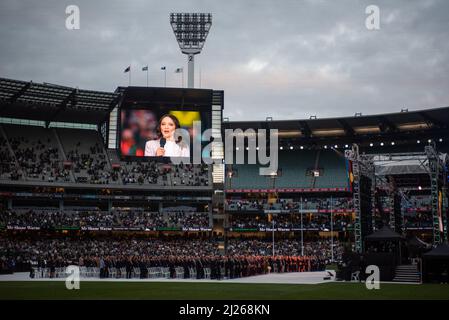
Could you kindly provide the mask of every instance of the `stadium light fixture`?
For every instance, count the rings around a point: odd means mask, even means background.
[[[391,141],[391,145],[394,146],[395,144],[394,140],[392,143]]]
[[[334,145],[334,148],[337,149],[338,147],[338,145]]]
[[[293,146],[290,146],[290,150],[293,150]]]
[[[280,150],[283,150],[283,146],[280,146]]]
[[[324,147],[324,149],[327,149],[328,148],[326,144]]]
[[[188,55],[188,88],[194,88],[194,56],[201,53],[205,42],[212,24],[212,13],[170,13],[170,23],[182,53]]]
[[[443,142],[443,139],[441,138],[440,137],[439,142]]]
[[[304,148],[304,146],[300,146],[300,149],[303,150]]]
[[[346,143],[345,148],[349,148],[349,145],[347,144]]]
[[[384,143],[382,142],[381,141],[380,146],[384,146]]]
[[[433,141],[430,139],[428,139],[428,143],[431,143]]]
[[[422,190],[422,186],[418,186],[418,190]]]
[[[375,145],[372,143],[370,143],[370,147],[373,147]]]
[[[421,143],[420,140],[417,140],[417,144],[420,144]]]

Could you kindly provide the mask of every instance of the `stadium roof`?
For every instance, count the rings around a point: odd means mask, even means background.
[[[0,78],[0,117],[4,117],[55,122],[64,122],[98,124],[106,120],[110,112],[119,101],[125,87],[118,87],[115,92],[106,92],[86,90],[46,83],[41,84],[27,81]],[[397,136],[411,132],[449,132],[449,107],[442,108],[386,114],[318,119],[272,120],[262,121],[224,121],[224,129],[235,129],[240,128],[244,130],[249,128],[258,129],[279,129],[279,138],[316,138],[321,139],[341,137],[351,138],[372,135],[380,135],[393,134]]]
[[[41,84],[32,82],[0,78],[0,116],[12,118],[36,120],[50,122],[64,122],[77,123],[98,124],[104,121],[108,118],[110,112],[119,101],[121,95],[119,91],[115,93],[87,90],[45,83]]]
[[[443,131],[447,132],[449,128],[449,107],[439,108],[426,110],[362,116],[316,119],[290,120],[272,120],[268,118],[266,121],[224,121],[224,129],[235,129],[239,128],[243,130],[250,128],[257,129],[279,129],[279,138],[314,138],[321,139],[341,137],[360,137],[370,135],[383,135],[393,134],[397,136],[403,134],[414,132],[428,132]]]

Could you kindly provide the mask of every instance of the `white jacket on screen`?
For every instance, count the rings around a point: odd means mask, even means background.
[[[164,157],[190,157],[190,151],[188,146],[184,142],[177,143],[173,141],[168,140],[164,146],[165,152]],[[151,140],[146,143],[144,156],[156,157],[156,151],[160,146],[160,139],[156,140]]]

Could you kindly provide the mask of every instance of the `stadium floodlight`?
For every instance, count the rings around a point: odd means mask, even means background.
[[[174,33],[182,53],[188,55],[188,88],[194,88],[194,56],[200,53],[203,47],[212,24],[212,13],[170,13],[170,22]]]

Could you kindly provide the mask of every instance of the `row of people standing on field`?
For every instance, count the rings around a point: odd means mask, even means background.
[[[59,258],[44,260],[40,260],[37,264],[38,267],[46,267],[54,270],[55,267],[63,267],[74,264],[84,267],[90,267],[99,268],[100,274],[100,278],[108,278],[112,276],[112,271],[115,271],[114,276],[120,278],[124,277],[129,278],[137,277],[144,278],[149,278],[149,268],[168,268],[169,278],[189,278],[194,277],[201,279],[208,277],[212,279],[221,279],[225,278],[230,279],[272,273],[320,271],[325,269],[325,261],[315,256],[246,256],[242,255],[224,256],[204,256],[200,257],[192,256],[124,256],[103,256],[99,257],[91,256],[81,257],[78,261],[66,260]]]

